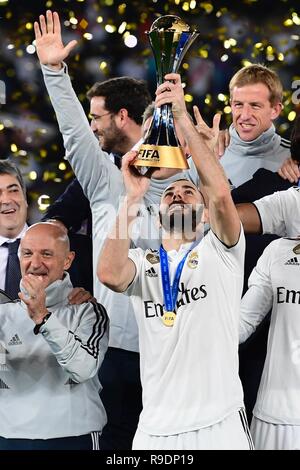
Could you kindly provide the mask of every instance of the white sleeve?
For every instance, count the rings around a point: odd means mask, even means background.
[[[135,248],[129,250],[128,258],[132,260],[135,265],[136,270],[134,279],[133,280],[124,293],[127,295],[137,295],[137,296],[141,294],[141,276],[144,256],[145,254],[144,250],[140,248]]]
[[[268,245],[259,259],[248,280],[248,290],[244,295],[241,302],[240,328],[239,337],[239,342],[242,343],[252,334],[263,319],[272,308],[273,300],[273,293],[271,281],[271,263],[273,250],[276,250],[277,242]]]
[[[108,346],[108,332],[109,320],[105,308],[101,305],[95,302],[88,302],[77,306],[73,306],[74,310],[73,314],[78,318],[77,325],[73,332],[61,323],[54,311],[47,321],[40,327],[40,332],[46,341],[61,367],[67,372],[73,380],[79,383],[95,376],[102,362]]]
[[[235,245],[231,247],[227,247],[214,233],[210,228],[206,236],[209,236],[211,244],[217,253],[219,257],[226,266],[230,271],[239,275],[243,272],[244,267],[245,247],[245,238],[242,223],[241,225],[239,239]]]
[[[282,237],[286,236],[287,234],[285,218],[286,204],[289,190],[284,191],[278,191],[271,195],[266,196],[258,200],[253,203],[256,207],[259,213],[261,220],[263,234],[273,234]]]
[[[72,87],[71,81],[67,71],[67,67],[65,63],[63,68],[58,71],[42,65],[42,70],[46,87],[58,121],[60,131],[63,137],[66,155],[83,190],[90,202],[99,199],[99,193],[103,199],[107,199],[106,195],[109,194],[113,197],[115,192],[120,193],[120,186],[122,186],[122,176],[120,171],[110,159],[108,154],[102,150],[90,127],[89,123],[82,107]]]

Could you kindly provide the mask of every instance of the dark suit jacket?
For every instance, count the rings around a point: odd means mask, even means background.
[[[76,177],[68,186],[62,195],[49,207],[42,220],[53,219],[59,220],[68,228],[70,241],[71,250],[75,251],[76,255],[69,272],[72,283],[74,287],[83,287],[92,293],[93,289],[92,238],[92,218],[89,201],[84,194],[82,189]],[[83,222],[86,222],[86,234],[76,233],[82,226]]]

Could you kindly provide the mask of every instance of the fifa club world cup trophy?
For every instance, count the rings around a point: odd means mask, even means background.
[[[138,155],[133,164],[141,173],[145,174],[148,169],[155,167],[184,169],[188,168],[187,162],[183,151],[178,141],[175,130],[171,104],[165,104],[160,108],[156,108],[153,115],[152,123],[146,136],[144,141],[138,150]],[[151,47],[155,58],[157,79],[158,86],[164,82],[164,76],[168,73],[177,73],[184,56],[187,51],[199,33],[191,30],[189,26],[177,16],[169,15],[165,15],[154,21],[148,34]]]

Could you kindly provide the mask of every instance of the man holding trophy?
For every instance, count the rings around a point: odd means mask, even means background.
[[[85,194],[89,200],[92,213],[93,225],[94,294],[97,299],[102,299],[110,318],[110,333],[109,344],[113,357],[109,364],[111,373],[109,377],[105,377],[113,391],[110,398],[110,410],[114,410],[113,414],[108,414],[109,432],[105,430],[106,438],[104,445],[105,450],[130,449],[139,414],[138,404],[140,397],[139,360],[137,334],[137,326],[135,322],[131,300],[127,296],[113,293],[98,281],[96,274],[97,259],[119,205],[119,200],[125,190],[121,171],[111,162],[109,154],[102,149],[100,144],[87,120],[83,109],[73,89],[65,61],[76,41],[63,45],[60,22],[57,12],[48,11],[34,24],[37,52],[40,60],[45,83],[51,100],[64,141],[66,156]],[[156,213],[162,193],[167,186],[180,177],[185,177],[198,184],[198,174],[190,158],[192,168],[187,170],[168,168],[156,168],[150,182],[150,187],[144,197],[134,238],[135,245],[155,249],[159,247],[159,236],[156,220]],[[120,111],[107,115],[102,119],[109,119],[119,128],[123,123],[124,111],[120,105]],[[103,113],[108,112],[103,95],[95,98],[104,103]],[[178,54],[182,49],[180,45],[177,49],[176,61],[183,56]],[[127,372],[123,374],[118,374],[119,368]],[[100,381],[104,378],[101,372]]]
[[[154,50],[161,51],[157,59],[158,67],[163,67],[160,76],[161,85],[158,92],[161,96],[148,137],[144,145],[152,145],[159,148],[141,148],[139,160],[134,161],[135,166],[156,169],[150,180],[140,175],[133,177],[129,168],[130,157],[126,157],[123,177],[110,161],[106,153],[102,150],[85,120],[81,107],[72,89],[66,67],[61,61],[68,56],[71,49],[71,43],[64,46],[62,42],[58,14],[48,11],[46,21],[44,17],[40,16],[40,26],[35,22],[36,44],[49,94],[56,113],[67,151],[66,156],[73,168],[78,179],[90,201],[93,217],[93,250],[96,257],[100,252],[112,218],[107,211],[107,204],[111,204],[112,209],[117,209],[120,198],[125,191],[124,183],[128,186],[128,178],[133,180],[138,186],[141,181],[141,194],[143,201],[139,213],[139,219],[133,239],[137,247],[159,249],[159,236],[154,221],[158,208],[160,197],[168,186],[187,186],[183,183],[175,183],[178,179],[187,178],[189,187],[182,189],[187,192],[192,191],[197,203],[202,201],[197,189],[199,182],[198,172],[194,163],[189,161],[190,169],[186,170],[186,163],[181,151],[177,146],[171,106],[165,103],[173,101],[172,93],[179,92],[180,112],[175,116],[176,124],[183,123],[180,128],[184,133],[190,131],[193,138],[194,128],[190,120],[186,123],[184,102],[182,102],[182,90],[179,76],[175,75],[185,52],[195,34],[190,32],[188,26],[176,17],[163,17],[158,19],[151,28],[152,42]],[[182,383],[196,394],[191,403],[178,400],[183,406],[174,423],[182,433],[182,417],[187,413],[190,417],[195,407],[201,411],[197,390],[185,379]],[[184,283],[177,283],[176,295],[180,291],[187,306],[192,301],[207,297],[206,290],[202,283],[190,292],[184,288]],[[164,335],[178,330],[173,304],[165,307],[166,315],[162,311]],[[148,258],[150,265],[148,272],[149,279],[155,280],[159,256],[153,251]],[[105,304],[107,289],[95,279],[95,296]],[[103,257],[101,257],[99,275],[109,285],[111,283],[104,277],[114,273],[111,266],[101,265]],[[235,216],[231,212],[229,226],[235,228],[235,233],[228,238],[229,244],[238,239],[239,228],[233,220]],[[115,307],[107,308],[109,316],[116,315],[127,315],[127,309],[118,309],[117,302]],[[189,254],[188,267],[198,265],[197,247]],[[198,229],[193,222],[190,235],[198,241]],[[205,361],[207,357],[206,351],[201,357],[194,356],[194,364],[198,366],[198,360]],[[166,73],[173,73],[169,78],[176,83],[163,84]],[[178,365],[176,377],[181,372],[188,380],[191,370],[186,374]],[[240,253],[243,238],[232,251]],[[228,270],[232,270],[237,263],[228,261]],[[242,406],[239,390],[235,405]],[[153,316],[154,304],[149,306],[149,317]],[[168,153],[168,149],[160,147],[175,147],[175,152]],[[172,393],[173,401],[177,395],[176,386]],[[169,215],[167,211],[163,218],[167,223]],[[191,211],[192,219],[200,213]],[[215,419],[211,413],[210,424],[214,423]],[[163,423],[164,413],[160,413],[160,419]],[[136,448],[145,446],[136,442]],[[182,205],[174,203],[173,209]],[[106,187],[114,190],[103,192]],[[212,237],[219,248],[218,240]],[[224,330],[228,332],[228,326],[224,325]],[[231,368],[236,369],[235,360]],[[231,351],[235,343],[232,339]],[[160,307],[157,303],[155,312]],[[154,419],[159,419],[156,412]],[[224,414],[217,421],[223,420]],[[170,90],[163,94],[166,88]],[[181,306],[182,300],[177,301]],[[212,372],[216,369],[215,363]],[[165,301],[161,299],[160,304]],[[185,344],[188,351],[189,346]],[[232,295],[232,285],[230,291]]]
[[[249,449],[253,447],[243,406],[243,393],[238,374],[238,340],[239,308],[243,282],[243,264],[245,245],[243,230],[231,196],[227,179],[213,152],[193,124],[186,110],[180,75],[171,73],[165,76],[166,81],[157,88],[156,107],[171,103],[176,125],[184,135],[192,155],[208,201],[206,209],[203,195],[191,181],[181,178],[168,186],[163,193],[159,210],[159,216],[162,233],[162,243],[159,250],[130,249],[130,236],[128,229],[137,215],[140,202],[149,187],[149,179],[132,171],[132,165],[139,161],[139,153],[132,151],[123,158],[123,174],[126,191],[126,198],[120,210],[111,236],[106,239],[99,261],[98,274],[101,281],[116,292],[126,292],[132,299],[139,330],[143,407],[132,449],[166,450],[229,449]],[[204,237],[204,223],[209,210],[211,230]]]
[[[155,111],[151,128],[139,151],[129,152],[123,159],[122,167],[126,196],[111,234],[105,241],[98,263],[99,280],[116,292],[125,292],[131,296],[139,330],[143,407],[132,449],[166,450],[221,449],[249,449],[253,447],[243,406],[243,393],[238,374],[238,337],[239,307],[243,282],[243,264],[245,245],[242,227],[231,196],[227,179],[212,150],[214,142],[207,142],[197,131],[186,111],[180,76],[174,72],[179,62],[178,58],[193,35],[180,19],[168,16],[157,19],[148,34],[157,64],[158,85]],[[177,141],[174,123],[186,140],[208,202],[208,207],[204,209],[205,198],[196,185],[181,174],[180,178],[168,185],[162,195],[159,210],[162,243],[159,250],[135,248],[130,249],[132,235],[129,231],[139,213],[141,203],[151,184],[147,176],[161,172],[168,168],[183,170],[187,165]],[[209,209],[211,230],[204,238],[204,223]],[[214,128],[218,127],[220,118],[216,118]],[[145,166],[148,174],[143,175]],[[140,169],[138,174],[133,167]]]

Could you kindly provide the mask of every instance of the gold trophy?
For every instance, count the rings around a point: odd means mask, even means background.
[[[134,162],[134,167],[148,167],[139,169],[143,174],[150,168],[156,167],[186,169],[188,166],[184,153],[179,143],[175,130],[171,104],[167,104],[155,109],[151,125],[143,143],[139,149],[137,158]],[[177,16],[169,15],[165,15],[154,21],[148,34],[150,43],[155,59],[156,66],[157,84],[159,85],[164,82],[164,76],[168,73],[177,73],[177,72],[185,54],[199,33],[195,31],[191,31],[189,26]]]

